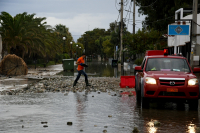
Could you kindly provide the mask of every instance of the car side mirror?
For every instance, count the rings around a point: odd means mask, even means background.
[[[140,67],[142,66],[136,66],[135,69],[136,72],[143,72],[142,68]]]
[[[194,73],[200,73],[200,68],[194,67],[193,72]]]

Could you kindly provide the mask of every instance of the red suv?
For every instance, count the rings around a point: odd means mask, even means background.
[[[200,95],[199,92],[200,92],[199,87],[199,82],[197,78],[194,74],[196,72],[200,72],[200,68],[194,68],[192,72],[192,70],[186,58],[181,56],[167,55],[168,51],[166,50],[150,50],[152,51],[147,51],[141,66],[139,66],[135,67],[136,74],[135,79],[135,88],[137,97],[137,101],[141,101],[143,107],[149,105],[150,98],[151,99],[165,99],[176,100],[178,99],[180,101],[184,100],[190,104],[190,107],[198,108],[198,100]]]

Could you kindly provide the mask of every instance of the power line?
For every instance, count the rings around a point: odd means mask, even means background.
[[[115,6],[118,11],[121,10],[117,8],[116,4],[118,4],[117,1],[118,0],[115,0]]]
[[[139,23],[139,22],[140,21],[143,21],[141,23],[146,22],[151,23],[158,22],[164,20],[166,20],[175,16],[175,15],[162,19],[160,19],[155,21],[149,22],[147,21],[137,20],[135,21],[138,21],[137,23]],[[131,19],[130,20],[131,22]]]
[[[129,17],[130,19],[130,14],[131,13],[127,12],[126,17],[123,19],[127,20],[126,19],[129,13]],[[131,2],[130,0],[129,10],[130,10],[132,6]],[[125,10],[126,10],[126,9],[125,8]]]
[[[131,7],[132,5],[130,0],[129,11]],[[127,16],[129,12],[126,14],[125,20]],[[125,9],[124,9],[125,11],[127,10]]]
[[[130,25],[134,25],[132,23],[128,23]],[[140,28],[140,27],[135,26],[135,27]]]
[[[131,10],[132,5],[130,1],[129,11],[130,10]],[[129,22],[131,12],[129,12],[129,18],[127,23],[130,23]],[[127,30],[128,28],[128,24],[127,25]],[[128,13],[127,12],[127,14],[128,14]],[[126,17],[127,17],[127,16],[126,15]],[[125,17],[125,19],[126,19],[126,18]]]
[[[127,6],[128,2],[128,0],[125,0],[124,4],[123,2],[124,6]]]
[[[125,17],[125,20],[133,21],[133,19],[126,19]],[[142,20],[134,20],[137,21],[144,21]]]
[[[152,23],[164,20],[166,20],[175,16],[174,14],[173,16],[172,16],[162,19],[157,20],[152,22],[148,22],[148,23]],[[148,21],[143,21],[146,22]]]
[[[130,12],[127,12],[126,17],[124,18],[125,23],[127,21],[127,24],[126,24],[127,25],[127,29],[128,29],[128,23],[129,23],[129,19],[130,19]],[[130,11],[132,6],[132,4],[131,4],[131,0],[130,0],[130,3],[129,3],[129,8],[128,8],[128,11]],[[129,15],[129,19],[127,19],[127,17]],[[124,9],[126,11],[126,8]],[[127,1],[128,2],[128,0]],[[128,4],[128,3],[127,3]],[[128,21],[127,21],[128,20]]]
[[[193,23],[197,25],[198,26],[200,26],[199,24],[193,21]]]
[[[121,6],[120,1],[118,4],[117,0],[116,0],[116,4],[120,6]]]
[[[155,1],[149,5],[147,6],[139,6],[142,7],[149,7],[156,3],[157,1],[158,0]]]
[[[141,28],[136,26],[134,26],[139,29]]]
[[[119,12],[118,16],[116,21],[118,21],[120,14],[121,10],[117,8],[116,4],[117,6],[118,4],[117,0],[115,0],[115,6],[116,8]],[[119,5],[120,5],[120,4],[119,3]]]
[[[120,13],[119,11],[118,17],[116,21],[118,21],[120,14]]]
[[[125,0],[127,1],[123,3],[124,8],[125,10],[128,4],[128,0]],[[130,0],[130,1],[131,1],[132,0]]]

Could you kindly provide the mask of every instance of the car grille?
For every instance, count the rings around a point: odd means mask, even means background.
[[[167,92],[161,91],[159,94],[159,96],[186,96],[184,92]]]
[[[159,78],[160,84],[160,85],[171,86],[183,86],[185,83],[185,79],[183,78]]]

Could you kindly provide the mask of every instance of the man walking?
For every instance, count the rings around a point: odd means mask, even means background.
[[[83,53],[81,57],[78,59],[76,63],[78,66],[77,71],[78,69],[78,74],[73,84],[73,87],[76,86],[77,82],[79,79],[82,73],[85,77],[85,80],[86,86],[91,86],[88,82],[88,78],[86,73],[82,70],[85,68],[83,67],[87,65],[84,64],[85,61],[84,60],[86,56],[84,53]]]

